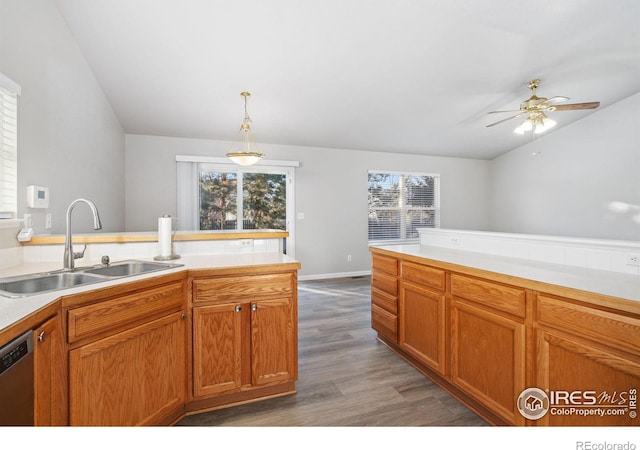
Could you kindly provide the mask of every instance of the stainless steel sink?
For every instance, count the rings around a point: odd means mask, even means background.
[[[170,264],[149,262],[145,261],[127,260],[93,268],[85,269],[78,269],[84,271],[82,273],[98,275],[109,277],[124,277],[137,275],[155,271],[164,270],[171,268],[180,266],[180,264]]]
[[[104,278],[83,273],[67,272],[56,273],[33,274],[23,277],[16,277],[0,279],[0,294],[11,297],[18,297],[37,294],[45,292],[70,288],[75,286],[104,281]]]
[[[182,266],[182,264],[153,262],[129,260],[102,265],[76,268],[71,271],[65,270],[51,272],[31,274],[6,278],[0,278],[0,296],[16,298],[75,287],[83,285],[108,281],[120,278],[128,277]]]

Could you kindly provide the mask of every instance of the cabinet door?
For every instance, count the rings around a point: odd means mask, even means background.
[[[297,365],[297,334],[296,330],[297,312],[290,298],[282,298],[269,300],[256,301],[251,304],[251,357],[252,385],[264,385],[290,381],[294,381],[297,377],[296,369]]]
[[[238,389],[242,386],[241,372],[242,343],[242,322],[241,305],[234,302],[214,305],[197,307],[193,309],[193,334],[194,396],[198,397]]]
[[[186,396],[185,327],[186,321],[180,311],[156,320],[85,345],[69,352],[69,370],[70,374],[69,409],[71,425],[103,426],[110,425],[118,426],[153,425],[173,411],[183,407]]]
[[[66,381],[66,353],[64,349],[64,340],[59,316],[55,316],[34,330],[35,348],[34,352],[35,396],[34,422],[36,426],[58,426],[67,424]]]
[[[453,299],[451,311],[451,375],[453,383],[488,407],[494,412],[504,418],[508,423],[520,425],[524,424],[524,419],[516,407],[518,397],[525,387],[525,325],[512,319],[475,306],[470,303],[460,302]]]
[[[403,282],[401,286],[400,307],[400,345],[405,351],[442,375],[445,374],[445,298],[442,294],[408,283]]]
[[[555,392],[548,411],[537,423],[541,425],[577,426],[638,426],[637,414],[639,407],[637,401],[640,384],[640,357],[612,348],[558,331],[538,329],[538,354],[537,387],[548,393]],[[598,414],[581,414],[594,412]]]

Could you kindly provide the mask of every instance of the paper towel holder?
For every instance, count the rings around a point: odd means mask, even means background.
[[[159,225],[161,219],[167,219],[167,218],[171,219],[170,245],[171,253],[168,255],[162,255],[162,251],[160,251],[160,254],[152,258],[157,261],[167,261],[171,260],[180,259],[180,255],[176,254],[174,250],[174,241],[175,231],[173,228],[173,220],[170,215],[163,215],[159,220]],[[158,243],[160,247],[160,225],[159,230]]]

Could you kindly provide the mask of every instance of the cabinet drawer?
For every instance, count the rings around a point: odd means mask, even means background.
[[[392,314],[376,305],[372,303],[371,310],[371,320],[372,328],[390,339],[394,342],[397,342],[397,322],[398,324],[397,316]]]
[[[538,294],[537,299],[537,321],[542,324],[550,325],[561,330],[568,331],[616,346],[630,350],[637,354],[640,344],[640,320],[611,312],[598,310],[584,305],[575,304],[565,300]]]
[[[378,289],[391,295],[396,296],[398,292],[398,283],[396,277],[384,274],[379,271],[374,270],[372,274],[372,287]]]
[[[524,290],[494,283],[452,274],[451,277],[451,293],[455,296],[466,299],[475,301],[498,310],[520,317],[524,318],[526,311],[526,295]]]
[[[387,256],[377,254],[373,253],[372,256],[372,266],[374,270],[378,270],[383,271],[395,276],[398,274],[398,264],[397,259]]]
[[[402,279],[429,286],[434,287],[440,290],[444,290],[445,286],[445,272],[442,270],[426,266],[405,261],[402,261],[401,269],[402,273]]]
[[[198,279],[194,280],[193,285],[193,303],[223,302],[230,301],[249,301],[258,297],[290,297],[293,293],[293,274],[289,273],[283,273],[279,274],[248,275],[240,276],[228,276],[216,278]]]
[[[113,330],[130,323],[146,319],[155,314],[180,309],[184,303],[183,282],[174,283],[106,300],[82,307],[72,309],[68,311],[68,339],[71,343],[107,330]]]
[[[387,294],[379,290],[374,287],[371,293],[372,303],[384,309],[392,314],[397,315],[397,298],[393,296]]]

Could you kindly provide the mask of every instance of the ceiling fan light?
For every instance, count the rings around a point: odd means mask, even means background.
[[[545,131],[546,130],[553,128],[557,123],[557,122],[545,116],[543,119],[543,123],[545,127]]]
[[[526,131],[529,131],[533,129],[533,123],[530,118],[527,118],[513,131],[517,134],[523,135]]]

